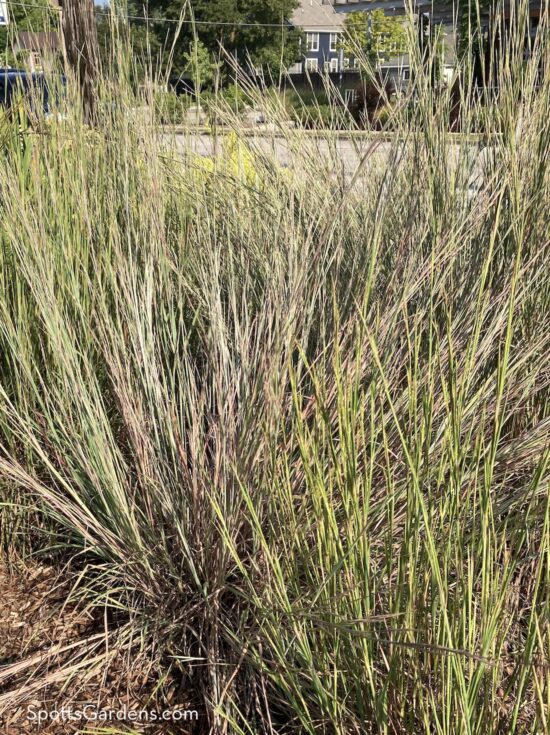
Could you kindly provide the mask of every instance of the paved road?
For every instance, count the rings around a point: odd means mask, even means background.
[[[256,154],[265,154],[271,158],[275,158],[283,166],[292,167],[310,165],[321,175],[325,172],[332,179],[340,174],[349,182],[357,170],[359,163],[363,160],[360,176],[366,176],[376,167],[387,165],[390,155],[399,156],[404,147],[398,143],[378,138],[369,139],[363,136],[345,137],[330,137],[296,133],[291,130],[288,135],[265,132],[253,133],[246,137],[249,146]],[[224,145],[225,136],[219,136],[217,140],[210,135],[197,133],[169,135],[166,139],[182,153],[191,151],[202,156],[211,156]],[[467,143],[462,145],[472,157],[472,185],[482,170],[488,151],[478,143]],[[457,162],[461,148],[458,144],[453,142],[449,147],[449,164],[452,168]]]
[[[370,148],[373,160],[384,161],[392,147],[390,143],[383,141],[374,142],[361,138],[352,139],[346,138],[334,138],[328,141],[326,137],[296,135],[291,133],[288,137],[274,134],[254,134],[247,137],[247,142],[254,151],[276,159],[282,166],[292,166],[296,161],[302,166],[306,160],[321,168],[323,163],[330,166],[332,170],[343,170],[347,176],[351,176],[362,158]],[[203,134],[175,135],[175,146],[182,152],[190,150],[202,156],[211,156],[223,146],[223,135],[216,142],[212,136]]]
[[[291,135],[287,137],[279,135],[260,134],[247,136],[247,141],[253,149],[276,157],[280,164],[284,166],[290,165],[294,157],[299,154],[310,156],[315,160],[332,160],[336,159],[342,162],[347,171],[353,171],[362,156],[373,143],[364,139],[355,139],[337,138],[330,141],[323,137],[311,136],[311,137]],[[190,146],[192,150],[200,155],[209,156],[213,154],[216,144],[212,136],[201,134],[197,135],[176,135],[176,145],[180,150],[184,150]],[[387,152],[390,148],[390,144],[386,142],[381,142],[376,145]],[[217,142],[218,147],[223,145],[223,136]]]

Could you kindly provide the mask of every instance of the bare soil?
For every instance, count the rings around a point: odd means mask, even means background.
[[[130,661],[126,651],[109,650],[109,638],[105,631],[104,621],[96,619],[88,612],[66,604],[68,590],[52,568],[41,566],[9,570],[0,563],[0,735],[18,735],[36,732],[52,735],[83,733],[156,733],[170,735],[204,732],[204,717],[199,716],[199,723],[192,727],[173,722],[161,725],[134,721],[130,724],[119,718],[121,712],[158,711],[166,709],[166,693],[171,710],[189,708],[177,699],[177,687],[163,686],[164,707],[159,704],[155,677],[144,660]],[[80,721],[55,714],[63,708],[74,713],[85,712]],[[106,711],[115,713],[110,721],[104,720]],[[38,723],[39,712],[49,713],[40,715],[45,721]]]

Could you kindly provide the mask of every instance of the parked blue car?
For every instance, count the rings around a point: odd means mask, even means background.
[[[41,111],[47,115],[55,112],[59,107],[59,103],[66,85],[66,78],[61,75],[47,79],[43,73],[32,73],[17,69],[0,69],[0,106],[9,109],[13,106],[15,100],[21,96],[29,98],[33,112],[40,112],[35,107],[37,100],[41,102]]]

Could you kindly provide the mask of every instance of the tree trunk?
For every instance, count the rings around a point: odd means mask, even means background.
[[[62,27],[64,46],[64,51],[69,68],[74,74],[80,86],[81,97],[85,121],[90,124],[94,122],[96,114],[96,101],[94,85],[99,73],[99,53],[93,0],[62,0]]]

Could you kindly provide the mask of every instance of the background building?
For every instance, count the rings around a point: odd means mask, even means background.
[[[322,84],[321,74],[327,74],[343,91],[343,96],[350,102],[357,90],[359,66],[358,61],[341,49],[340,40],[343,34],[345,21],[348,14],[353,12],[383,10],[386,15],[404,15],[406,11],[406,0],[368,0],[361,2],[357,0],[302,0],[292,18],[292,23],[302,29],[304,33],[301,58],[289,71],[295,84],[302,82],[315,86]],[[430,22],[443,24],[443,35],[446,41],[442,69],[444,78],[449,81],[454,71],[455,43],[454,25],[445,23],[452,15],[452,2],[435,3],[440,8],[436,14],[430,12]],[[401,55],[394,58],[379,59],[378,70],[391,79],[393,86],[398,93],[406,89],[411,75],[408,55]],[[417,2],[417,7],[420,13],[424,8],[432,8],[432,2]],[[319,75],[319,79],[315,80],[315,75]]]
[[[292,85],[296,87],[305,86],[319,89],[324,86],[324,76],[328,75],[331,81],[339,87],[346,102],[351,102],[355,96],[358,80],[358,66],[355,59],[343,51],[340,44],[346,15],[338,13],[332,5],[322,0],[302,0],[292,17],[292,23],[303,31],[300,59],[288,71]]]
[[[50,71],[56,57],[61,51],[61,40],[59,32],[45,31],[21,31],[17,33],[14,45],[14,52],[19,56],[25,57],[25,68],[32,73],[46,71]]]
[[[336,13],[333,7],[322,0],[301,0],[300,4],[292,16],[292,23],[303,30],[304,36],[301,49],[301,58],[289,71],[294,74],[321,72],[338,73],[347,66],[349,69],[349,59],[345,60],[343,53],[339,47],[339,43],[345,18],[344,15]]]

